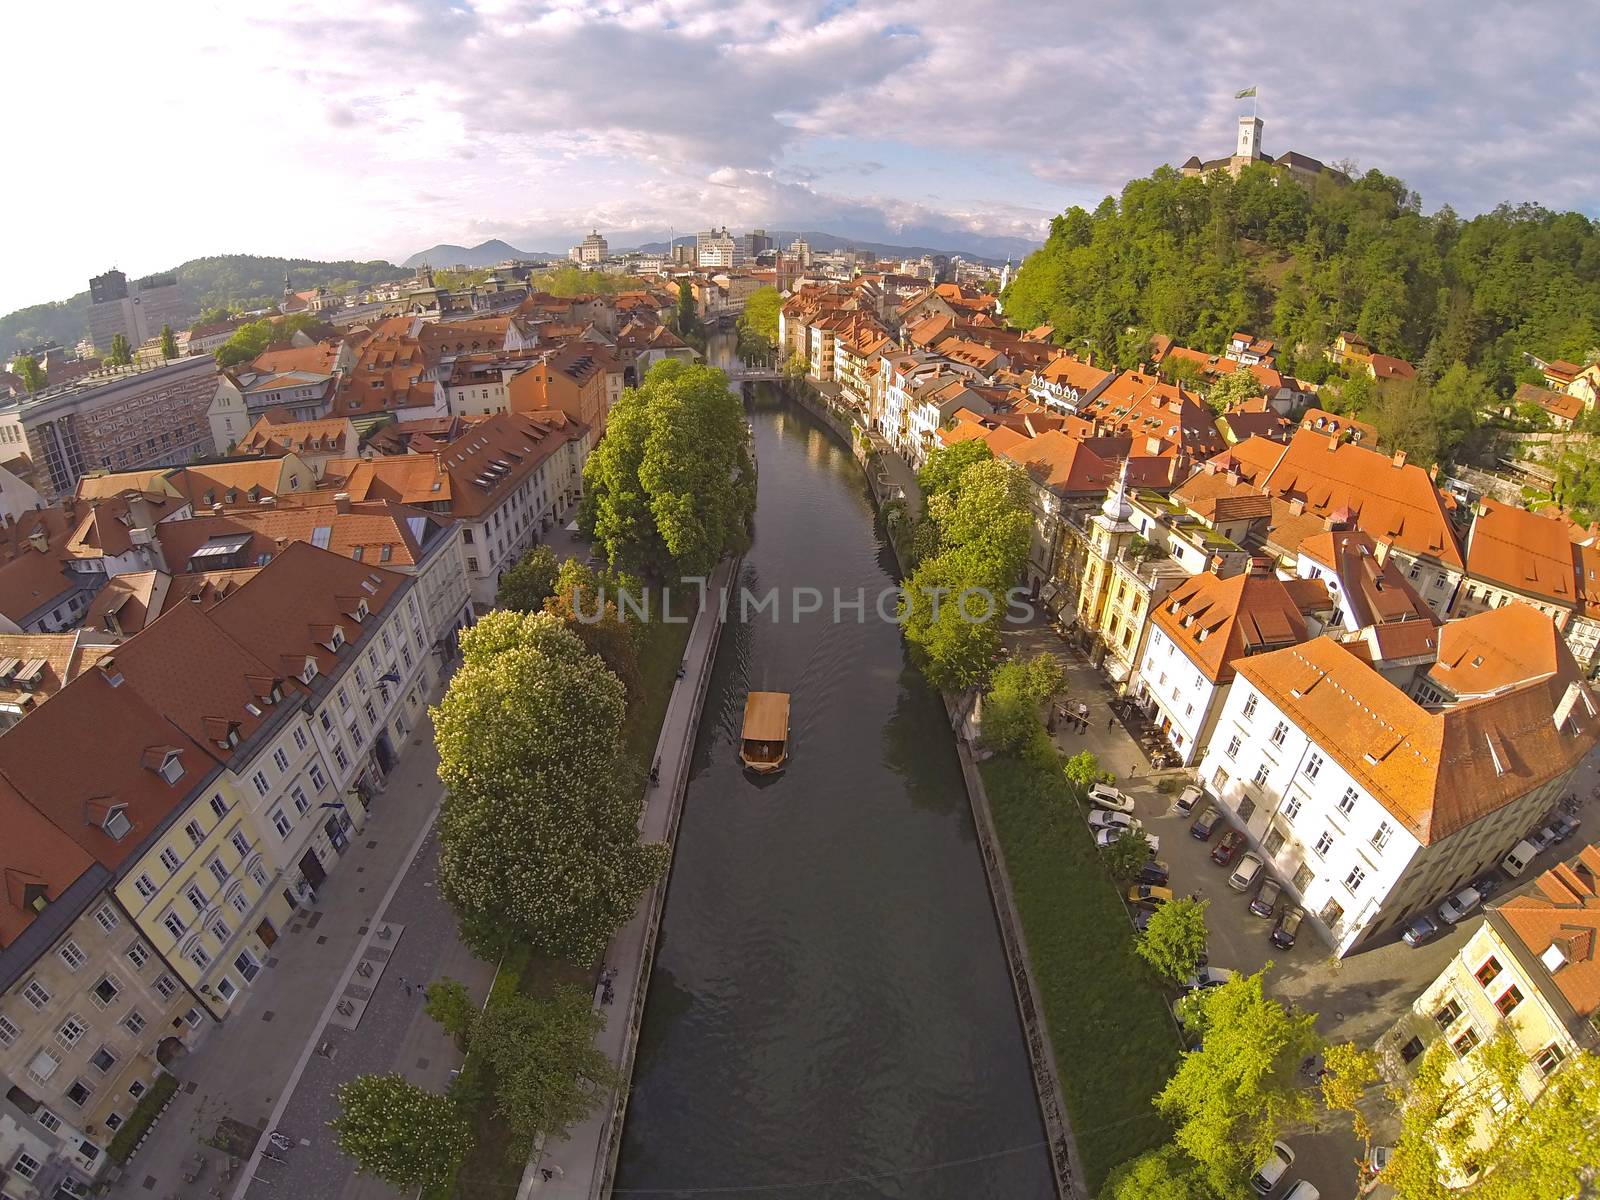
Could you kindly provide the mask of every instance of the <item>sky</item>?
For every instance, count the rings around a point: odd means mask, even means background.
[[[105,0],[0,4],[12,170],[0,211],[0,312],[84,289],[88,277],[114,265],[136,277],[204,254],[251,253],[316,258],[403,258],[440,241],[468,245],[496,236],[527,250],[562,250],[595,226],[617,247],[711,226],[819,229],[861,239],[962,248],[989,237],[1042,239],[1049,217],[1073,204],[1091,205],[1159,164],[1231,153],[1242,89],[1256,85],[1267,153],[1290,150],[1402,176],[1431,210],[1446,202],[1464,214],[1527,199],[1600,217],[1600,23],[1597,3],[1454,4],[1356,0],[1336,11],[1308,4],[945,0],[665,0],[637,3],[493,0],[277,0],[267,5],[151,0],[135,9]]]

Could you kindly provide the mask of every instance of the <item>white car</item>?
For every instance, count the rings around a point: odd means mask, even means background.
[[[1132,798],[1107,784],[1097,783],[1088,788],[1087,797],[1092,804],[1104,809],[1119,813],[1130,814],[1134,811],[1134,802]]]
[[[1255,1192],[1263,1196],[1270,1194],[1283,1180],[1295,1161],[1295,1155],[1289,1146],[1282,1141],[1275,1141],[1271,1156],[1258,1169],[1250,1179],[1250,1185]]]
[[[1481,905],[1483,898],[1480,892],[1475,888],[1469,886],[1461,889],[1442,903],[1437,914],[1447,924],[1454,926],[1467,917]]]
[[[1191,785],[1184,789],[1175,804],[1175,813],[1180,816],[1189,816],[1205,793],[1199,786]]]
[[[1129,831],[1129,826],[1109,826],[1098,830],[1095,837],[1097,846],[1103,849],[1112,845]],[[1144,833],[1152,857],[1159,853],[1160,845],[1160,840],[1157,835]]]
[[[1111,812],[1096,808],[1087,818],[1089,827],[1096,830],[1114,827],[1138,829],[1143,825],[1136,819],[1125,813],[1119,812]]]
[[[1229,981],[1236,974],[1232,969],[1208,966],[1200,967],[1196,974],[1189,977],[1179,987],[1180,992],[1186,994],[1199,990],[1219,986]]]

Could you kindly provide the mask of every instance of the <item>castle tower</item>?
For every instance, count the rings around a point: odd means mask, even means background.
[[[1235,157],[1253,160],[1263,157],[1261,145],[1263,123],[1261,119],[1253,115],[1239,117],[1238,139]]]

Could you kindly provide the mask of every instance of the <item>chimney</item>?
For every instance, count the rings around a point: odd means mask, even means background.
[[[1428,476],[1431,481],[1436,481],[1439,473],[1439,467],[1437,463],[1434,463],[1428,470]]]
[[[1380,566],[1387,562],[1393,543],[1386,539],[1375,541],[1373,557]]]
[[[276,502],[276,496],[267,494],[260,497],[258,504],[260,508],[267,509],[271,509],[275,508]]]
[[[1392,462],[1394,467],[1401,468],[1406,464],[1407,455],[1405,449],[1399,449],[1394,452]]]
[[[1304,514],[1305,508],[1305,500],[1302,498],[1292,498],[1289,502],[1289,508],[1292,515],[1299,516]]]
[[[1220,555],[1214,555],[1209,562],[1209,572],[1220,579],[1223,575],[1225,565],[1225,559]]]
[[[224,505],[220,502],[212,503],[211,509],[212,515],[221,516],[224,512]]]
[[[1327,442],[1327,448],[1330,452],[1334,452],[1338,449],[1341,438],[1336,434],[1329,434]]]
[[[338,492],[335,496],[335,503],[336,511],[341,514],[347,514],[350,510],[350,494],[347,492]]]

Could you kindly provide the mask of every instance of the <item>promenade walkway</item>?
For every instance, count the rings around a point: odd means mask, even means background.
[[[671,870],[643,897],[635,915],[613,938],[605,954],[605,965],[615,971],[613,1004],[602,1006],[596,993],[596,1007],[608,1020],[598,1039],[599,1046],[618,1067],[624,1082],[621,1092],[609,1095],[590,1117],[570,1130],[566,1139],[550,1141],[537,1149],[519,1188],[519,1200],[587,1200],[608,1195],[618,1153],[635,1048],[654,955],[655,942]],[[659,784],[649,789],[640,832],[645,842],[673,842],[690,769],[700,713],[722,627],[716,598],[734,577],[738,562],[723,562],[708,582],[708,607],[696,616],[684,656],[685,675],[677,681],[657,740],[656,759],[660,768]]]

